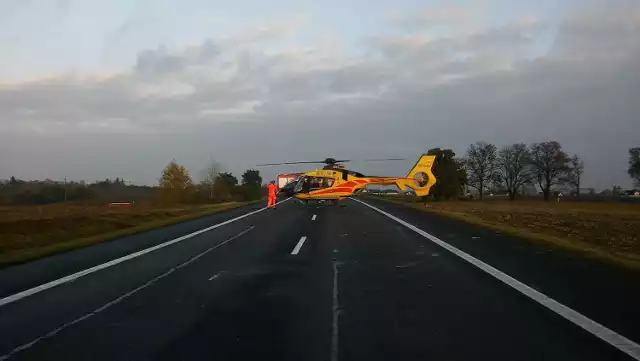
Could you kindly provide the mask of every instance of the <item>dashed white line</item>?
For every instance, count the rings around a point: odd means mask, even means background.
[[[4,298],[0,299],[0,307],[40,292],[77,279],[100,270],[105,269],[126,261],[136,258],[154,251],[185,240],[228,224],[247,217],[265,210],[267,208],[262,208],[243,215],[214,225],[180,237],[163,243],[110,261],[58,279],[35,287]],[[277,203],[278,204],[285,202],[291,198],[288,198]]]
[[[297,255],[302,247],[307,238],[306,236],[303,236],[298,242],[294,248],[291,253],[293,255]]]
[[[351,198],[355,201],[360,203],[374,210],[403,225],[452,253],[482,270],[554,312],[613,346],[637,360],[640,360],[640,345],[608,328],[596,322],[519,281],[474,257],[456,248],[434,236],[405,221],[363,201]]]
[[[316,215],[314,214],[311,219],[312,221],[316,220]]]
[[[214,275],[208,279],[210,281],[215,279],[219,277],[220,275],[219,273]]]
[[[340,315],[339,300],[338,275],[339,275],[338,267],[338,263],[333,262],[333,280],[332,303],[332,329],[331,348],[330,361],[338,361],[339,355],[339,313]]]
[[[91,312],[88,313],[49,332],[43,336],[37,338],[30,342],[17,347],[7,354],[0,357],[0,361],[8,360],[13,355],[29,348],[41,341],[52,337],[61,331],[69,327],[87,319],[122,301],[143,289],[147,288],[156,282],[164,278],[172,273],[177,269],[181,268],[191,263],[195,260],[210,252],[239,237],[256,227],[251,225],[251,227],[220,243],[215,246],[210,248],[191,258],[187,261],[148,281],[142,285],[130,291],[125,293]]]

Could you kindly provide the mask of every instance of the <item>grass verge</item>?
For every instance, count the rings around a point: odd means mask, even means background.
[[[610,203],[605,204],[601,203],[524,201],[472,201],[434,202],[425,204],[414,199],[397,196],[366,196],[417,209],[421,211],[433,213],[497,231],[504,234],[576,252],[584,256],[638,271],[640,267],[640,206],[636,204]]]
[[[250,202],[234,202],[205,206],[190,207],[126,209],[106,209],[102,207],[71,206],[67,207],[54,206],[45,208],[56,208],[34,210],[35,207],[8,207],[0,208],[2,218],[0,236],[0,267],[23,263],[55,254],[111,240],[194,219],[262,201]]]

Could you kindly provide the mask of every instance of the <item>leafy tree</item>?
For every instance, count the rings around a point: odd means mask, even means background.
[[[238,184],[238,180],[237,179],[232,173],[224,172],[219,174],[218,179],[223,183],[229,187],[232,187]]]
[[[483,199],[484,191],[490,183],[495,170],[496,160],[496,147],[492,144],[481,141],[473,144],[468,148],[464,162],[468,179],[468,185],[479,190],[479,198]]]
[[[577,155],[573,155],[569,161],[569,168],[567,173],[567,177],[566,179],[568,183],[575,187],[576,191],[576,196],[580,196],[581,177],[584,172],[584,163],[581,158]]]
[[[433,172],[436,177],[437,181],[431,190],[431,195],[436,199],[451,199],[461,195],[467,180],[466,173],[462,161],[456,158],[454,152],[450,149],[433,148],[429,150],[427,154],[436,156]]]
[[[162,176],[160,180],[160,187],[167,198],[173,201],[183,200],[190,189],[193,185],[191,178],[186,168],[178,164],[174,160],[169,163],[162,172]]]
[[[498,153],[496,164],[496,181],[504,184],[508,192],[510,200],[515,200],[518,189],[531,182],[533,178],[531,163],[531,154],[524,143],[518,143],[503,147]]]
[[[174,160],[167,165],[163,171],[162,176],[160,182],[160,187],[167,189],[179,189],[183,190],[192,185],[192,181],[186,168],[178,164]]]
[[[544,195],[544,200],[549,200],[550,191],[552,186],[565,183],[565,176],[568,169],[568,164],[569,158],[562,149],[560,143],[553,141],[547,142],[535,143],[530,146],[531,158],[531,162],[536,180]]]
[[[234,187],[233,192],[234,199],[241,201],[247,201],[256,200],[262,198],[264,194],[263,188],[259,184],[258,186],[252,185],[244,184],[239,186]]]
[[[13,175],[10,179],[9,184],[12,185],[16,185],[18,182],[14,176]]]
[[[629,163],[628,174],[633,179],[635,187],[640,187],[640,147],[639,147],[629,149]]]
[[[262,183],[262,178],[260,174],[259,170],[252,169],[248,169],[243,173],[242,178],[242,184],[244,185],[256,187],[260,187]]]
[[[214,185],[217,196],[227,200],[233,195],[234,189],[238,183],[237,178],[230,173],[226,172],[221,172],[218,176]]]

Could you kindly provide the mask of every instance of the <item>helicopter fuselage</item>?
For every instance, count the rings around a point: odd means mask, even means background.
[[[301,200],[344,200],[360,192],[368,185],[393,185],[400,181],[404,181],[406,178],[388,177],[371,177],[365,176],[360,173],[344,169],[322,169],[307,172],[281,189],[281,192],[289,196],[293,196]]]
[[[423,154],[405,177],[390,177],[366,176],[358,172],[346,169],[332,158],[328,158],[323,169],[318,169],[306,172],[280,189],[280,193],[288,196],[292,196],[300,200],[344,200],[361,191],[369,185],[395,185],[403,191],[410,187],[417,196],[424,196],[429,194],[430,189],[436,182],[432,169],[435,159],[434,155]]]

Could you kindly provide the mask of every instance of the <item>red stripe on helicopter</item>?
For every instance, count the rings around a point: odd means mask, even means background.
[[[348,187],[340,187],[338,188],[330,189],[314,191],[310,192],[311,195],[318,195],[336,193],[351,193],[353,189],[354,188]]]

